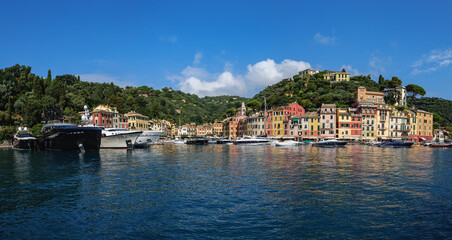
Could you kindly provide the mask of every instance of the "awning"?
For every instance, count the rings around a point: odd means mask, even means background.
[[[424,141],[428,140],[427,139],[423,137],[420,137],[418,138]]]

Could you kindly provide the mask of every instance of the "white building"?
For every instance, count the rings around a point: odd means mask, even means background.
[[[319,71],[317,70],[312,70],[311,68],[307,68],[309,69],[306,69],[302,71],[299,72],[300,77],[301,76],[308,75],[313,75],[319,73]]]

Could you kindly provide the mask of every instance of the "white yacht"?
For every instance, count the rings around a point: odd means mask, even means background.
[[[284,141],[279,141],[275,143],[275,146],[297,146],[302,144],[302,143],[297,141],[291,140],[286,140]]]
[[[316,146],[325,147],[325,146],[329,147],[336,146],[344,146],[349,142],[345,141],[340,141],[336,139],[330,139],[324,140],[326,139],[321,139],[320,141],[311,143],[312,146]]]
[[[237,145],[238,144],[250,144],[259,145],[270,144],[270,140],[266,138],[253,137],[249,137],[247,136],[232,142]]]
[[[102,130],[101,146],[99,147],[102,149],[132,149],[137,139],[143,132],[144,131],[130,131],[126,129],[118,128],[106,128]]]
[[[148,148],[150,145],[155,143],[163,133],[163,131],[156,131],[146,130],[137,138],[134,144],[134,147],[137,148]]]

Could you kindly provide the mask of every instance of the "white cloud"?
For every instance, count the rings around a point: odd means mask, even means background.
[[[231,71],[227,70],[232,68],[228,63],[225,67],[225,72],[211,74],[204,69],[190,66],[184,69],[180,75],[169,77],[172,79],[177,79],[179,82],[179,86],[182,91],[204,96],[231,95],[248,95],[254,93],[255,90],[261,89],[267,86],[278,82],[285,78],[291,77],[300,71],[305,69],[311,67],[309,63],[301,61],[285,60],[280,63],[276,63],[273,59],[268,59],[251,65],[250,63],[247,67],[247,72],[243,75],[238,74],[234,75]]]
[[[450,65],[452,65],[452,49],[446,49],[444,50],[433,50],[428,54],[424,54],[421,59],[418,60],[412,64],[413,69],[412,73],[415,74],[432,72],[437,71]]]
[[[347,65],[342,65],[340,69],[344,69],[352,75],[350,76],[355,76],[360,75],[359,71],[357,69],[351,68],[353,67],[349,64]]]
[[[315,37],[313,37],[316,42],[322,44],[331,44],[335,43],[336,39],[336,37],[332,36],[334,37],[324,36],[317,32],[314,36]]]
[[[203,54],[201,53],[196,53],[194,57],[193,65],[198,65],[201,61],[203,57]]]
[[[105,83],[109,83],[113,82],[116,85],[122,87],[130,86],[134,86],[134,84],[128,80],[106,74],[96,73],[90,73],[86,74],[81,74],[80,77],[81,81],[92,82]]]
[[[300,71],[311,67],[309,63],[301,61],[287,60],[287,59],[278,64],[271,59],[267,59],[267,60],[259,62],[253,65],[248,65],[248,71],[246,75],[246,79],[250,82],[250,87],[254,88],[262,88],[275,83],[285,78],[289,78],[296,74]]]

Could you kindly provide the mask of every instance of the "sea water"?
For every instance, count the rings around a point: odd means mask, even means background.
[[[0,150],[0,239],[51,239],[55,238],[74,239],[249,239],[423,239],[445,239],[452,236],[452,149],[434,149],[422,146],[409,148],[383,148],[355,145],[338,148],[318,148],[310,146],[289,147],[218,145],[199,146],[166,144],[153,146],[148,149],[124,150],[102,150],[97,153],[39,151]]]

